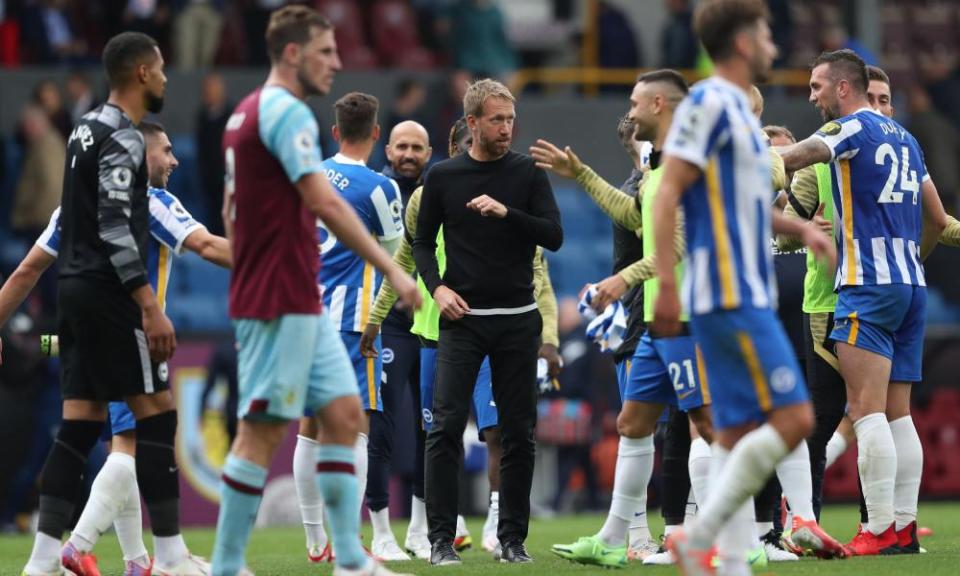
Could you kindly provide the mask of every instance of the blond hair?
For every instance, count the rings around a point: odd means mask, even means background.
[[[471,115],[475,117],[482,116],[484,103],[487,99],[492,97],[505,99],[513,103],[517,100],[506,86],[498,81],[487,78],[476,81],[469,85],[463,98],[464,116]]]
[[[750,95],[751,109],[752,113],[758,118],[761,116],[764,110],[764,98],[758,87],[755,85],[751,85]]]

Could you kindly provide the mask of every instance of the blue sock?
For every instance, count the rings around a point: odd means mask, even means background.
[[[318,450],[318,485],[325,503],[328,522],[337,565],[355,569],[366,565],[367,558],[359,539],[360,521],[358,486],[354,465],[354,450],[352,446],[332,445],[321,445]]]
[[[230,454],[224,465],[220,489],[221,498],[212,563],[212,572],[214,576],[235,576],[245,565],[245,551],[261,500],[268,470],[251,462]]]

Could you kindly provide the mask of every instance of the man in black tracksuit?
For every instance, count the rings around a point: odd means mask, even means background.
[[[523,543],[527,535],[534,461],[536,410],[536,369],[542,323],[533,295],[533,258],[537,245],[554,251],[560,248],[563,236],[559,212],[546,174],[530,157],[510,151],[515,114],[513,96],[505,86],[489,79],[471,84],[464,98],[464,111],[474,139],[470,152],[435,165],[428,174],[424,186],[413,251],[418,271],[441,311],[436,385],[433,409],[434,422],[426,440],[425,491],[432,565],[460,564],[460,559],[453,547],[458,499],[457,479],[462,449],[462,436],[469,414],[473,389],[484,355],[490,358],[494,397],[501,426],[501,491],[497,559],[504,562],[531,562]],[[436,255],[437,234],[443,226],[446,268],[441,278]]]

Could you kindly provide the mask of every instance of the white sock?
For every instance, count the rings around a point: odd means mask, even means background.
[[[688,493],[688,500],[685,508],[684,525],[685,525],[692,521],[696,516],[698,509],[697,499],[693,490],[692,486]],[[708,473],[708,481],[712,478]],[[712,454],[713,450],[711,450]]]
[[[774,527],[773,522],[756,522],[756,530],[759,535],[764,535],[771,531]]]
[[[918,498],[923,466],[923,449],[911,416],[908,415],[888,423],[895,444],[897,457],[897,468],[894,491],[894,513],[897,531],[916,521],[917,514]]]
[[[848,448],[848,444],[846,438],[838,432],[834,432],[826,447],[826,463],[825,468],[829,468]]]
[[[189,553],[181,533],[174,536],[164,537],[154,536],[154,546],[155,564],[163,568],[170,568],[175,566],[188,556]]]
[[[410,535],[427,535],[427,525],[425,507],[425,501],[413,495],[411,501],[411,515],[407,533],[409,538]]]
[[[783,493],[786,498],[794,517],[798,517],[806,521],[815,520],[815,516],[812,504],[812,479],[808,447],[805,441],[801,441],[795,449],[776,465],[776,473],[782,488]]]
[[[385,507],[378,511],[368,510],[373,531],[373,541],[384,541],[395,540],[390,524],[389,507]]]
[[[456,528],[455,537],[466,536],[470,535],[468,530],[464,516],[458,514],[457,519]]]
[[[355,452],[355,467],[358,484],[359,505],[358,510],[362,510],[365,499],[365,491],[367,483],[368,465],[368,438],[366,434],[360,433],[357,437],[354,448]]]
[[[647,489],[654,465],[654,448],[653,435],[637,439],[620,437],[612,499],[608,516],[598,535],[602,541],[611,546],[622,546],[626,543],[629,524],[640,510],[646,511]]]
[[[854,425],[858,446],[858,467],[869,519],[868,526],[869,531],[876,535],[883,533],[894,521],[894,491],[897,469],[897,453],[890,427],[883,413],[873,413],[858,420]]]
[[[756,527],[753,497],[748,497],[746,501],[737,509],[724,526],[720,530],[716,537],[717,549],[720,557],[723,574],[738,573],[747,563],[747,552],[759,544],[756,534]],[[727,466],[731,465],[729,460]]]
[[[499,491],[492,491],[490,497],[488,509],[488,514],[484,524],[483,533],[483,537],[490,535],[496,536],[498,530],[499,516]]]
[[[306,536],[306,545],[308,550],[325,547],[328,541],[324,528],[324,520],[323,513],[324,505],[317,481],[317,452],[319,445],[315,440],[298,435],[293,458],[293,473],[297,495]]]
[[[709,492],[708,492],[710,480],[711,446],[702,438],[696,438],[691,443],[688,461],[688,466],[691,485],[695,501],[700,502],[707,502]]]
[[[150,565],[148,553],[143,541],[143,528],[140,495],[137,483],[133,481],[126,503],[114,521],[114,527],[125,561],[131,561],[145,567]]]
[[[667,537],[671,536],[674,533],[679,530],[682,526],[669,525],[665,525],[664,528],[664,536]]]
[[[720,470],[719,480],[713,483],[707,502],[700,507],[702,511],[690,530],[689,538],[692,546],[703,549],[709,548],[716,534],[744,505],[749,499],[761,489],[774,470],[778,462],[787,455],[788,449],[778,432],[770,424],[765,424],[741,438],[727,458],[723,456],[724,449],[714,449],[713,459],[720,457],[726,461],[711,468]],[[752,520],[746,529],[750,532],[755,531],[755,524]]]
[[[644,509],[636,512],[629,525],[628,534],[628,543],[640,541],[650,540],[652,536],[649,529],[647,511]]]
[[[124,506],[130,494],[130,487],[136,484],[136,471],[134,458],[128,454],[113,452],[109,456],[92,483],[89,499],[69,540],[80,552],[90,552],[101,534],[109,529],[116,517]]]
[[[36,532],[32,552],[24,571],[27,573],[48,573],[57,572],[60,566],[60,561],[61,541],[41,532]]]

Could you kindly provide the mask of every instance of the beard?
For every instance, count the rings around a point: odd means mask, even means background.
[[[415,160],[405,160],[397,164],[393,167],[395,172],[406,177],[417,177],[422,171],[422,165]]]
[[[822,118],[824,122],[827,122],[835,120],[841,116],[834,108],[833,106],[826,105],[822,105],[818,107]]]
[[[504,141],[488,139],[481,133],[479,135],[479,142],[482,149],[492,158],[498,158],[505,155],[509,150],[512,139],[508,139]]]
[[[318,85],[314,83],[304,71],[302,67],[297,72],[297,79],[303,89],[304,94],[304,98],[317,95],[320,96],[324,95],[325,93]]]
[[[162,94],[158,96],[148,93],[146,95],[146,110],[151,113],[156,114],[162,111],[164,103],[164,97]]]
[[[647,141],[653,142],[656,138],[656,128],[649,128],[634,119],[635,125],[635,130],[633,135],[633,139],[638,142]]]

